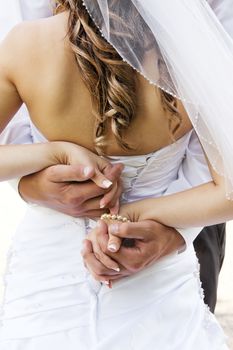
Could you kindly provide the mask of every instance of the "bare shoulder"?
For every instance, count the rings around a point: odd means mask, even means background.
[[[56,43],[60,43],[62,38],[64,39],[65,35],[65,17],[60,15],[49,18],[32,21],[23,22],[15,26],[8,34],[0,46],[0,56],[5,63],[9,72],[21,69],[30,63],[30,67],[37,65],[39,61],[51,51],[56,45]]]

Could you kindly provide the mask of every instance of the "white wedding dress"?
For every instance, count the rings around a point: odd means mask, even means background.
[[[113,284],[112,289],[94,280],[84,266],[80,252],[83,240],[89,227],[94,227],[95,222],[91,220],[71,217],[40,206],[29,206],[25,217],[18,228],[13,240],[8,259],[8,265],[5,277],[5,294],[2,311],[0,334],[0,350],[7,350],[140,350],[226,350],[225,337],[215,318],[208,310],[203,301],[203,293],[199,278],[199,267],[194,251],[191,246],[182,253],[175,253],[134,275]],[[178,170],[185,155],[191,133],[188,133],[175,143],[156,152],[140,156],[112,157],[113,162],[123,162],[125,166],[123,177],[125,191],[123,197],[123,201],[132,201],[147,197],[160,196],[177,176]],[[35,142],[45,141],[40,133],[34,127],[32,131]]]

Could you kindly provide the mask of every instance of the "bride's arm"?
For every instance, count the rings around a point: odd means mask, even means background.
[[[100,187],[105,188],[109,188],[111,183],[102,173],[105,168],[108,164],[108,162],[82,147],[76,145],[68,142],[50,142],[46,143],[29,145],[16,145],[0,146],[0,181],[7,180],[16,177],[21,177],[36,172],[53,165],[58,164],[65,164],[75,166],[83,166],[83,171],[86,178],[91,179]],[[0,44],[0,133],[1,133],[17,111],[22,106],[22,100],[14,82],[15,70],[15,63],[20,57],[15,55],[15,45],[17,45],[15,34],[16,28],[13,33],[9,34],[6,40]]]
[[[136,202],[126,205],[121,208],[121,214],[128,216],[134,221],[138,221],[151,219],[159,222],[165,225],[173,227],[186,227],[205,226],[223,222],[233,219],[233,201],[226,198],[225,180],[215,172],[211,166],[209,165],[213,180],[213,181],[185,191],[163,197],[152,199],[148,199]]]
[[[0,179],[1,181],[15,177],[25,175],[37,171],[50,165],[54,165],[54,160],[52,156],[51,144],[41,144],[30,146],[26,145],[18,146],[0,146]],[[8,123],[17,111],[22,106],[22,101],[12,79],[12,62],[15,58],[14,57],[13,43],[9,42],[6,39],[0,46],[0,132],[2,132]]]

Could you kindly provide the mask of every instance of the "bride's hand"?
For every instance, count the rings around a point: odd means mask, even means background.
[[[119,198],[122,192],[122,186],[121,181],[118,177],[117,181],[112,182],[111,179],[104,175],[111,164],[107,160],[83,147],[69,142],[53,142],[53,156],[55,159],[55,164],[59,164],[60,168],[72,167],[72,171],[69,170],[69,182],[75,182],[91,180],[99,187],[106,190],[105,194],[101,197],[96,199],[96,204],[100,209],[109,208],[112,214],[118,212],[119,208]],[[123,169],[123,165],[119,163],[117,166],[119,174]],[[67,182],[67,177],[63,180]],[[64,170],[64,174],[68,171]],[[59,182],[61,182],[61,178],[59,178]]]
[[[80,167],[82,167],[83,175],[90,179],[99,187],[107,189],[111,187],[113,183],[108,179],[104,175],[103,173],[109,163],[106,159],[97,155],[85,148],[81,146],[68,142],[53,142],[53,155],[55,164],[71,165],[73,167],[77,166],[80,172]]]
[[[157,261],[164,256],[184,249],[185,242],[182,236],[175,229],[160,224],[152,220],[136,222],[119,223],[117,229],[112,233],[123,240],[127,239],[135,241],[132,247],[122,245],[118,252],[112,253],[108,250],[109,231],[113,228],[107,225],[103,220],[100,220],[97,227],[90,233],[84,243],[82,254],[85,265],[89,271],[96,280],[104,282],[115,281],[138,272]]]
[[[120,272],[120,268],[118,264],[110,257],[106,254],[107,252],[103,250],[103,246],[104,244],[107,248],[109,237],[108,226],[101,220],[100,219],[97,223],[96,228],[92,229],[87,235],[86,239],[90,241],[92,244],[94,256],[108,269],[119,273]],[[101,240],[99,240],[99,236],[98,233],[101,232]],[[113,271],[112,274],[114,274]]]

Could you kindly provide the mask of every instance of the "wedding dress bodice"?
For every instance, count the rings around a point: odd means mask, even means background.
[[[143,155],[129,156],[109,156],[108,159],[113,163],[120,163],[124,164],[124,169],[122,174],[122,178],[124,190],[122,197],[122,202],[130,202],[145,198],[156,197],[162,195],[167,189],[171,182],[176,180],[179,168],[185,156],[186,150],[188,146],[192,131],[186,134],[177,141],[157,151]],[[47,141],[37,128],[31,123],[31,128],[32,138],[34,143]]]
[[[83,218],[75,218],[45,207],[29,205],[27,212],[17,229],[9,252],[5,280],[6,287],[2,310],[0,333],[0,350],[32,350],[51,349],[64,350],[89,349],[93,350],[122,349],[142,350],[155,348],[159,350],[198,349],[225,350],[223,334],[213,316],[207,310],[203,302],[203,295],[199,279],[198,265],[192,245],[180,254],[175,252],[146,267],[140,272],[114,282],[111,290],[105,284],[96,281],[84,266],[81,251],[88,229],[96,225],[96,221]],[[109,157],[112,163],[122,162],[125,166],[122,177],[124,186],[122,201],[127,202],[167,194],[172,184],[178,181],[184,157],[189,157],[188,148],[192,131],[174,143],[148,155]],[[48,142],[32,124],[31,135],[33,142]]]

